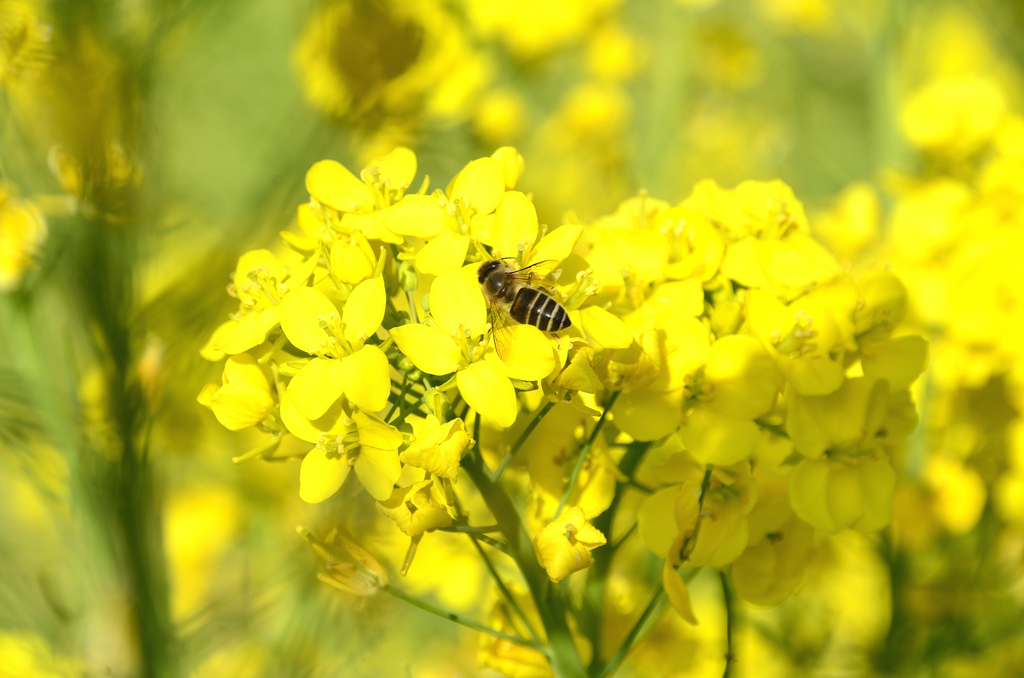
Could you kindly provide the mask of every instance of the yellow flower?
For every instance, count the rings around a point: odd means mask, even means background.
[[[415,256],[416,269],[423,273],[438,275],[463,265],[472,239],[480,240],[481,232],[489,232],[493,213],[498,206],[506,187],[505,167],[497,158],[489,157],[475,160],[466,165],[452,181],[445,192],[439,190],[431,195],[410,195],[382,213],[383,225],[394,234],[420,238],[428,241]]]
[[[505,142],[514,140],[522,134],[527,116],[525,103],[521,95],[512,89],[496,89],[486,94],[480,103],[474,118],[474,127],[476,131],[486,142]]]
[[[907,138],[916,146],[925,150],[939,151],[955,155],[967,155],[979,149],[994,135],[1007,110],[1006,98],[1000,85],[992,77],[960,76],[939,79],[916,91],[905,103],[900,113],[900,125]]]
[[[814,231],[830,248],[836,254],[846,259],[854,259],[879,240],[881,221],[881,207],[878,194],[874,187],[866,183],[854,183],[844,189],[840,195],[833,210],[818,216],[814,221]]]
[[[326,229],[347,245],[353,244],[347,237],[359,232],[368,239],[378,239],[388,243],[401,244],[403,239],[384,226],[382,220],[389,207],[401,201],[416,174],[417,162],[414,153],[405,147],[397,147],[388,154],[370,161],[358,177],[336,161],[326,160],[315,163],[306,174],[306,187],[312,199],[310,211],[304,215],[300,211],[300,225],[308,237],[300,240],[300,245],[314,239],[311,235]],[[334,259],[332,243],[332,265],[344,264],[347,258]],[[346,279],[353,276],[342,273]]]
[[[321,435],[316,447],[303,459],[300,471],[300,498],[309,503],[319,503],[333,495],[341,486],[353,468],[362,485],[375,500],[384,501],[391,497],[394,485],[401,475],[401,465],[397,451],[403,440],[402,434],[396,429],[376,417],[357,410],[350,419],[345,419],[343,432],[333,439],[327,434]]]
[[[204,357],[210,360],[219,360],[226,355],[237,355],[260,345],[280,323],[281,300],[292,287],[304,285],[313,274],[319,257],[316,253],[289,274],[274,254],[266,250],[255,250],[242,255],[237,263],[230,292],[240,300],[239,311],[227,322],[219,326],[201,352]]]
[[[966,534],[975,527],[985,507],[988,493],[984,482],[978,472],[956,459],[937,457],[933,457],[928,460],[924,473],[924,478],[934,494],[933,511],[941,523],[953,534]]]
[[[433,414],[429,414],[424,420],[412,420],[414,440],[399,456],[404,463],[424,470],[433,475],[457,481],[461,459],[474,443],[473,438],[465,431],[465,425],[462,419],[454,419],[443,424]]]
[[[41,23],[31,3],[6,0],[0,4],[0,86],[10,85],[18,81],[24,81],[43,70],[53,57],[50,38],[51,34],[51,26]]]
[[[335,279],[345,284],[356,285],[373,276],[377,267],[377,258],[364,235],[360,231],[355,231],[350,235],[341,234],[332,244],[330,250],[330,270]]]
[[[414,538],[441,527],[446,527],[452,524],[452,518],[444,507],[432,495],[436,485],[432,479],[426,479],[405,488],[395,488],[388,499],[377,503],[378,510],[393,521],[402,532]]]
[[[549,340],[537,329],[528,325],[516,325],[513,344],[516,348],[507,365],[497,358],[487,341],[483,340],[487,329],[485,301],[476,278],[475,265],[449,271],[435,278],[430,291],[431,324],[409,324],[393,328],[390,334],[402,352],[423,372],[439,376],[455,373],[456,384],[465,401],[476,411],[502,428],[508,428],[515,420],[518,409],[515,390],[509,378],[532,381],[546,378],[555,369],[554,351]]]
[[[853,315],[858,299],[856,286],[848,276],[841,276],[786,305],[773,295],[763,290],[749,290],[746,296],[746,309],[749,326],[774,357],[779,370],[797,392],[806,395],[823,395],[836,391],[844,382],[845,370],[841,358],[843,347],[854,334]]]
[[[748,458],[754,451],[760,438],[760,430],[753,420],[768,413],[774,405],[777,392],[775,366],[770,356],[755,338],[741,335],[731,335],[720,339],[703,351],[707,356],[705,363],[687,375],[685,390],[689,410],[678,434],[691,454],[701,463],[727,466]]]
[[[793,470],[790,486],[790,500],[796,515],[816,528],[826,532],[835,532],[848,527],[864,532],[880,530],[891,522],[893,513],[893,494],[896,482],[896,472],[883,455],[877,458],[870,457],[833,459],[826,457],[816,460],[805,459]]]
[[[320,557],[324,558],[327,574],[317,574],[319,580],[343,591],[361,597],[368,597],[374,595],[384,586],[388,585],[389,579],[386,571],[376,558],[347,536],[333,529],[322,542],[304,528],[299,527],[297,531],[303,538],[307,540]]]
[[[223,382],[221,386],[209,385],[203,389],[198,398],[199,402],[212,410],[218,421],[230,430],[237,431],[262,423],[273,417],[275,403],[267,377],[254,358],[246,354],[232,356],[226,361],[223,374]]]
[[[570,574],[588,567],[594,562],[591,551],[607,542],[605,536],[588,522],[582,510],[578,507],[570,507],[534,537],[534,547],[541,566],[545,568],[552,582],[557,583]]]
[[[42,245],[46,240],[48,231],[46,222],[42,214],[33,202],[14,198],[6,185],[0,182],[0,292],[11,290],[17,287],[26,271],[33,266],[40,255]],[[3,78],[3,64],[0,62],[0,83]]]
[[[748,521],[750,533],[747,549],[731,566],[731,579],[739,597],[750,604],[766,607],[774,607],[792,595],[802,581],[809,554],[813,543],[814,531],[812,527],[798,518],[791,509],[787,495],[783,493],[771,500],[757,505],[750,515]]]
[[[409,115],[424,109],[447,115],[458,113],[482,81],[480,76],[472,77],[473,54],[459,26],[439,2],[427,1],[392,0],[368,4],[343,0],[323,4],[311,14],[295,51],[294,62],[301,79],[303,93],[311,105],[330,117],[348,120],[384,115]],[[468,81],[472,83],[468,88],[462,84]]]
[[[288,394],[299,413],[309,419],[319,418],[344,394],[350,402],[369,412],[377,412],[385,407],[390,391],[389,367],[387,358],[378,346],[364,344],[367,338],[375,334],[384,316],[386,297],[383,278],[375,277],[362,282],[353,289],[345,304],[340,319],[333,303],[321,292],[311,287],[297,287],[286,294],[281,304],[281,325],[285,336],[298,348],[314,356],[292,379],[288,386]]]
[[[715,467],[701,506],[700,499],[703,473],[698,465],[691,470],[695,474],[684,483],[661,489],[647,498],[641,506],[638,516],[638,527],[644,543],[654,554],[665,558],[675,566],[683,565],[690,567],[709,565],[722,569],[738,558],[748,544],[749,531],[747,518],[757,502],[757,485],[750,473],[750,462],[743,462],[731,467]],[[700,512],[706,514],[698,520]]]
[[[508,45],[515,55],[523,59],[534,59],[554,49],[584,37],[592,25],[613,6],[615,0],[599,0],[591,2],[584,0],[567,0],[554,5],[538,0],[525,0],[517,2],[494,2],[490,0],[471,0],[467,4],[467,13],[474,26],[483,36],[494,36]]]

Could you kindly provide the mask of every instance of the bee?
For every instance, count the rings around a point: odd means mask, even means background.
[[[478,279],[491,310],[493,332],[496,350],[500,358],[507,361],[511,341],[512,327],[509,318],[524,324],[531,325],[545,332],[556,332],[571,326],[567,312],[551,295],[543,291],[543,280],[559,262],[552,260],[542,261],[518,270],[501,259],[483,262],[478,269]]]

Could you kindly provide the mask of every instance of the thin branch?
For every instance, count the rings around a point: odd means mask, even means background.
[[[526,428],[492,474],[492,478],[496,483],[500,478],[505,469],[530,435],[553,407],[555,403],[552,401],[548,401]]]
[[[498,631],[487,626],[449,611],[445,611],[389,585],[383,585],[382,589],[393,596],[427,612],[485,634],[519,645],[538,650],[543,649],[536,642],[530,641]]]
[[[510,556],[512,555],[507,544],[488,535],[484,534],[475,535],[476,539],[488,544],[497,550]]]
[[[733,649],[733,629],[735,621],[735,610],[733,596],[726,572],[722,571],[720,574],[723,596],[723,600],[726,613],[726,653],[725,658],[726,662],[723,674],[723,678],[729,678],[731,674],[731,670],[735,660]]]
[[[590,449],[603,427],[610,409],[613,407],[621,391],[613,391],[610,396],[604,410],[601,415],[585,445],[581,450],[578,459],[571,476],[554,515],[556,518],[560,516],[576,483]]]
[[[454,524],[447,527],[438,528],[439,531],[458,533],[465,533],[473,535],[477,535],[495,532],[500,532],[500,528],[498,525],[478,526],[464,525],[458,524]]]

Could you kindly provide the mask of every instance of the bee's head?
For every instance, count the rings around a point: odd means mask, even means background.
[[[478,269],[478,280],[482,285],[487,277],[502,265],[500,260],[490,260],[492,261],[487,261],[481,264]]]

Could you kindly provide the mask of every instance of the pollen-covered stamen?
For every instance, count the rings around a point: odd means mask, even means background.
[[[340,459],[342,452],[339,452],[339,445],[336,439],[332,439],[330,435],[326,433],[321,433],[316,444],[316,449],[317,449],[326,453],[327,458],[332,459]]]
[[[472,213],[470,204],[463,195],[460,194],[447,203],[446,212],[455,218],[461,235],[470,235],[470,226]]]
[[[576,278],[573,284],[566,293],[566,300],[562,305],[568,310],[574,310],[578,308],[590,298],[596,294],[600,288],[600,282],[593,278],[593,270],[587,269],[576,274]]]
[[[684,375],[684,393],[687,399],[691,399],[701,402],[710,402],[714,400],[714,384],[706,380],[705,375],[705,367],[703,365],[691,374]]]
[[[270,275],[269,272],[265,266],[260,266],[249,271],[247,275],[248,279],[256,284],[273,305],[279,305],[281,298],[278,294],[276,278]],[[249,287],[248,291],[255,291],[255,287]]]
[[[344,337],[343,326],[340,319],[336,314],[333,313],[328,316],[318,315],[317,319],[319,328],[325,332],[327,339],[321,343],[320,348],[328,353],[334,353],[335,357],[339,357],[351,354],[353,351],[351,346]]]
[[[770,338],[772,343],[779,352],[790,357],[797,357],[811,353],[817,350],[818,346],[817,342],[812,341],[817,335],[814,326],[814,318],[801,309],[796,315],[796,321],[788,334],[784,336],[778,331],[773,331]]]
[[[449,335],[460,347],[462,353],[468,362],[474,362],[474,349],[476,345],[469,330],[461,324]]]

